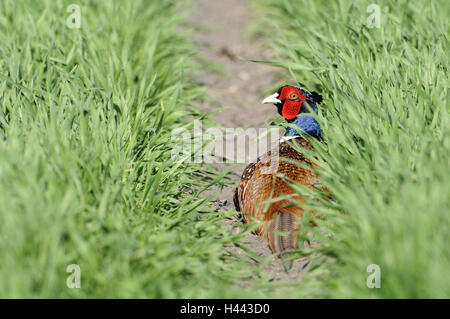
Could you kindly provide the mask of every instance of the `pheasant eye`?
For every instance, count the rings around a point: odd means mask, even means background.
[[[298,94],[294,93],[291,93],[289,97],[291,99],[297,99],[298,98]]]

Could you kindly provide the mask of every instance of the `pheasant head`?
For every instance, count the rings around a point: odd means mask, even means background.
[[[303,131],[316,138],[321,139],[321,131],[319,125],[316,121],[313,116],[305,115],[311,111],[317,113],[317,104],[322,103],[322,96],[316,92],[310,92],[303,88],[287,85],[286,85],[279,88],[277,92],[265,98],[262,102],[263,104],[272,103],[277,107],[279,114],[285,118],[289,122],[291,122],[297,126]],[[285,136],[291,136],[300,135],[295,128],[289,127],[286,131]]]

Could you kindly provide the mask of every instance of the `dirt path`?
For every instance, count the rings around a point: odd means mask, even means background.
[[[208,87],[208,94],[215,100],[214,104],[205,104],[200,107],[201,111],[208,112],[221,107],[227,108],[218,114],[214,114],[211,118],[226,128],[249,127],[261,128],[268,126],[263,123],[277,113],[274,106],[261,104],[263,90],[272,84],[277,70],[263,65],[245,61],[249,59],[256,60],[268,60],[272,58],[270,51],[262,49],[262,45],[256,41],[250,41],[246,35],[246,29],[252,18],[252,13],[249,0],[194,0],[198,7],[190,18],[192,24],[200,29],[199,35],[194,39],[197,43],[202,54],[207,60],[223,67],[227,76],[211,73],[203,74],[200,80]],[[280,261],[276,260],[265,266],[263,270],[270,275],[272,281],[287,281],[291,282],[300,279],[308,267],[304,260],[296,261],[292,270],[288,274],[284,271]],[[245,165],[241,164],[220,164],[219,169],[229,168],[233,186],[223,189],[218,199],[222,210],[234,210],[233,200],[232,200],[234,188],[238,183]],[[262,257],[269,257],[271,253],[266,243],[257,236],[249,234],[243,244]],[[235,253],[244,254],[242,250],[236,248]],[[237,219],[231,222],[239,222]]]

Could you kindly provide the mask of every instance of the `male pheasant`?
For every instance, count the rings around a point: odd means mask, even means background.
[[[311,144],[301,136],[304,132],[317,139],[321,139],[321,130],[313,116],[307,114],[312,111],[317,113],[317,106],[322,100],[322,96],[315,92],[309,92],[303,88],[287,85],[278,89],[276,93],[264,99],[262,103],[272,103],[278,108],[278,112],[289,122],[295,124],[297,128],[289,127],[280,141],[278,149],[273,149],[261,157],[255,162],[249,164],[244,171],[240,183],[235,191],[234,200],[236,210],[241,212],[246,222],[257,220],[263,222],[254,232],[266,239],[272,252],[277,254],[281,257],[286,250],[294,249],[298,246],[296,232],[300,226],[297,216],[301,217],[305,210],[295,203],[306,202],[301,196],[297,194],[289,184],[294,181],[314,189],[319,180],[315,173],[310,169],[314,166],[304,155],[293,148],[290,143],[296,142],[301,148],[312,150]],[[273,154],[278,151],[278,169],[270,171],[269,169],[273,164]]]

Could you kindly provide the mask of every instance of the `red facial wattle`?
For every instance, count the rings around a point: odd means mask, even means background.
[[[304,101],[304,99],[300,99],[300,101],[295,101],[288,99],[286,99],[284,103],[282,111],[282,115],[285,119],[290,120],[295,118],[299,113],[302,105]]]
[[[280,96],[280,99],[284,100],[282,111],[282,115],[285,119],[290,120],[294,119],[300,112],[303,103],[306,99],[306,97],[302,95],[300,91],[293,87],[287,86],[282,89]]]

